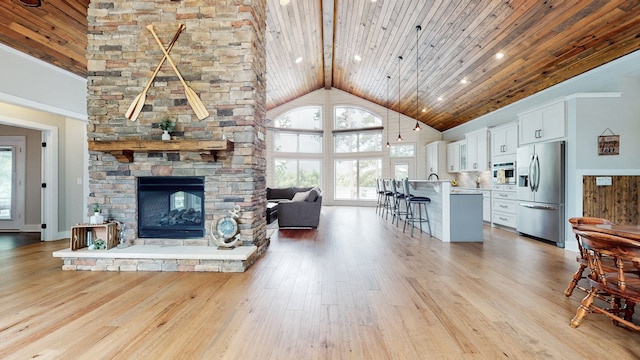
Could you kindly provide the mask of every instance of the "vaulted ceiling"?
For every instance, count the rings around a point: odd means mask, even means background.
[[[442,131],[447,130],[615,59],[640,49],[640,2],[615,0],[478,0],[456,1],[434,0],[267,0],[267,109],[271,109],[318,89],[337,88],[404,114]],[[82,76],[86,76],[87,9],[89,0],[42,0],[42,7],[25,7],[17,0],[0,1],[0,42],[33,56]],[[505,56],[498,60],[496,53],[501,53]]]

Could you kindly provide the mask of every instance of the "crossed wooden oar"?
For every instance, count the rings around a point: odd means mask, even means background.
[[[172,67],[185,89],[185,93],[188,102],[194,111],[197,117],[201,120],[209,116],[209,113],[197,94],[188,86],[178,70],[169,54],[179,35],[185,28],[184,24],[180,24],[177,32],[166,50],[154,30],[152,25],[148,25],[147,27],[163,52],[164,56],[156,68],[149,81],[141,93],[134,100],[124,115],[132,121],[136,120],[145,102],[147,92],[165,60],[168,59]]]

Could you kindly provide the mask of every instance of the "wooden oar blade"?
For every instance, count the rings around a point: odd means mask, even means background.
[[[139,93],[135,98],[125,113],[125,116],[130,120],[134,121],[137,117],[137,115],[134,117],[135,110],[140,100],[142,93]]]
[[[194,111],[194,112],[200,121],[206,118],[210,115],[208,111],[194,90],[188,87],[185,87],[185,94],[188,102]]]

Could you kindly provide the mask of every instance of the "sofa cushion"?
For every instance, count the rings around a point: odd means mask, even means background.
[[[306,200],[307,201],[311,202],[315,202],[318,198],[320,195],[320,190],[317,188],[313,188],[307,192],[308,194]]]
[[[291,199],[293,194],[294,194],[291,187],[286,187],[288,188],[267,188],[267,198],[268,200],[275,199]]]
[[[305,191],[305,192],[296,192],[292,199],[293,202],[299,202],[306,201],[308,196],[309,196],[309,191]]]

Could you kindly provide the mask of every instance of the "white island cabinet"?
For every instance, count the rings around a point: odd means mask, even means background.
[[[446,180],[409,180],[412,194],[419,196],[425,196],[431,199],[428,210],[431,226],[432,235],[444,242],[483,242],[483,195],[482,191],[452,189],[450,181]],[[423,223],[423,231],[428,231],[424,225]]]

